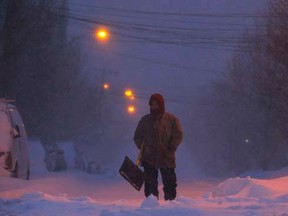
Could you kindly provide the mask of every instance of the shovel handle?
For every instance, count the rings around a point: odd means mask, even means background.
[[[142,153],[144,146],[144,142],[142,142],[140,150],[136,161],[136,165],[139,166],[140,166],[142,158]]]

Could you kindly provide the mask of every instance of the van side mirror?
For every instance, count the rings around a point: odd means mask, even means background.
[[[10,133],[11,133],[12,138],[17,138],[21,137],[20,133],[20,129],[18,125],[16,125],[15,128],[12,128]]]

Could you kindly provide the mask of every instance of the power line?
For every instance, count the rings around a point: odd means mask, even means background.
[[[108,21],[101,21],[93,19],[89,19],[85,16],[83,17],[70,14],[59,14],[59,16],[90,24],[104,25],[114,29],[110,34],[117,36],[117,40],[123,42],[149,43],[164,44],[207,49],[227,51],[245,52],[248,51],[239,45],[253,43],[255,41],[241,40],[243,38],[239,36],[239,32],[234,29],[229,28],[215,29],[208,28],[208,29],[195,28],[179,27],[175,26],[171,27],[155,25],[151,25],[135,23],[131,23],[115,21],[114,22]],[[155,64],[163,64],[183,70],[189,71],[196,70],[193,68],[172,63],[162,62],[157,60],[138,57],[134,55],[121,52],[115,53],[115,54]],[[221,33],[227,33],[223,36]]]
[[[85,5],[85,4],[70,2],[75,5],[92,9],[96,9],[106,11],[111,11],[120,13],[125,13],[137,14],[137,15],[141,14],[148,15],[170,16],[191,17],[196,17],[225,18],[265,18],[269,15],[263,13],[261,14],[238,13],[199,13],[185,12],[181,13],[177,12],[163,12],[151,11],[135,10],[119,8],[109,7],[103,7],[92,5]]]
[[[61,14],[70,19],[93,24],[102,25],[108,26],[115,29],[111,33],[126,39],[126,38],[135,40],[132,42],[143,42],[184,46],[192,46],[198,48],[212,49],[210,45],[213,45],[215,50],[234,51],[242,51],[246,52],[246,50],[239,50],[244,48],[242,47],[240,48],[239,44],[243,43],[247,44],[250,41],[243,41],[239,35],[239,31],[234,29],[228,28],[229,29],[222,28],[214,29],[208,28],[208,29],[180,27],[175,26],[171,27],[155,25],[150,25],[139,23],[116,22],[106,21],[101,21],[93,19],[89,19],[84,16],[79,16],[68,14]],[[158,39],[160,35],[162,39]]]
[[[254,43],[254,41],[242,40],[240,30],[236,28],[198,28],[191,28],[175,26],[157,25],[153,24],[133,23],[117,21],[105,21],[93,18],[87,18],[87,14],[77,14],[69,13],[60,15],[73,20],[94,24],[107,26],[114,29],[111,33],[118,37],[123,42],[150,43],[182,46],[206,49],[226,51],[244,52],[248,51],[240,44],[245,44]],[[207,16],[208,17],[221,17],[225,18],[230,17],[262,17],[267,18],[266,14],[257,15],[253,14],[235,13],[237,14],[197,13],[167,13],[151,11],[143,11],[104,7],[75,3],[79,7],[83,7],[87,9],[96,10],[97,12],[101,11],[109,15],[116,15],[127,16],[127,13],[136,17],[140,15],[143,15],[151,17],[151,14],[160,15],[186,16],[199,17]],[[257,39],[260,41],[265,37],[265,33],[262,37]],[[248,29],[248,31],[252,31],[256,29]],[[266,31],[263,28],[262,33]]]
[[[185,26],[186,27],[173,26],[169,26],[161,24],[162,25],[158,25],[152,24],[154,25],[142,23],[135,23],[135,19],[133,19],[133,23],[125,22],[126,23],[120,22],[119,23],[119,19],[116,21],[108,20],[104,20],[102,19],[104,18],[94,17],[88,16],[87,13],[81,13],[77,12],[70,12],[65,15],[71,15],[71,16],[84,18],[88,20],[93,20],[97,19],[98,21],[101,20],[103,21],[100,22],[105,23],[116,24],[128,27],[128,26],[132,26],[136,27],[136,25],[139,29],[144,28],[150,28],[156,30],[172,30],[176,32],[180,30],[181,31],[189,32],[194,31],[201,31],[206,30],[210,32],[213,31],[223,31],[232,32],[236,31],[238,34],[239,30],[243,30],[243,28],[232,28],[231,26],[228,28],[224,28],[224,26],[211,28],[202,28],[204,27],[198,28],[190,26],[189,28]],[[255,25],[254,24],[253,28],[254,29],[248,28],[245,29],[251,30],[259,30],[259,26],[255,29]],[[195,23],[192,20],[190,24],[191,24]],[[239,27],[239,24],[237,24],[237,27]],[[262,27],[267,27],[263,25]],[[110,14],[107,15],[110,16]],[[156,21],[152,22],[155,23],[155,22]]]
[[[223,26],[246,27],[250,26],[255,27],[255,25],[251,25],[240,23],[242,22],[233,23],[229,22],[229,23],[225,22],[227,23],[220,22],[222,23],[216,22],[207,22],[199,21],[198,19],[188,20],[187,19],[183,20],[175,20],[175,18],[171,19],[167,19],[159,18],[155,19],[155,17],[148,16],[144,16],[144,17],[138,14],[133,15],[125,13],[126,14],[120,14],[107,11],[97,11],[97,9],[95,14],[93,12],[94,18],[99,18],[99,15],[104,15],[110,17],[119,17],[129,19],[131,20],[131,17],[135,22],[135,19],[139,21],[140,20],[148,20],[153,21],[153,23],[161,21],[162,22],[176,23],[189,24],[214,25],[212,26],[219,25],[223,27]],[[70,9],[70,13],[71,11],[75,14],[76,10],[79,14],[84,15],[88,18],[89,18],[87,11],[88,10],[90,9],[91,11],[95,12],[96,11],[90,8],[88,6],[83,13],[83,14],[78,10],[80,9],[74,9],[74,11]],[[261,26],[265,28],[265,25]]]
[[[233,51],[242,51],[246,52],[246,50],[240,50],[239,45],[241,43],[249,43],[249,41],[240,41],[241,37],[227,37],[222,36],[219,38],[215,38],[216,35],[207,35],[206,38],[202,35],[193,38],[188,37],[189,35],[185,35],[178,38],[171,38],[171,37],[165,40],[159,38],[153,38],[145,36],[132,35],[114,31],[110,33],[126,38],[135,39],[153,43],[166,44],[178,45],[183,46],[192,46],[196,44],[200,44],[199,48],[211,49],[211,47],[203,46],[204,45],[215,45],[219,47],[214,48],[218,50]],[[149,31],[155,35],[155,31],[149,29],[139,29],[139,27],[129,26],[117,23],[111,23],[98,21],[94,20],[90,20],[85,18],[68,15],[60,15],[73,20],[100,25],[104,25],[110,27],[115,28],[122,31],[133,31],[137,33],[142,30]],[[162,32],[156,31],[156,33],[160,34],[164,34],[167,38],[167,34],[171,36],[171,34],[175,35],[175,32]],[[196,42],[197,37],[200,39]],[[194,42],[191,40],[192,39],[195,41]],[[261,38],[258,39],[261,40]]]

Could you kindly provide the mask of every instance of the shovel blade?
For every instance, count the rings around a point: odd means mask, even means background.
[[[142,186],[144,182],[144,172],[135,164],[133,162],[130,158],[126,156],[119,171],[120,175],[124,177],[137,191],[140,191]]]

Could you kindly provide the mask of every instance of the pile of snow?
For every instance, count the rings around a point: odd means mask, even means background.
[[[152,195],[151,195],[146,199],[145,199],[141,205],[141,208],[154,208],[159,206],[159,203],[157,197],[156,197]]]
[[[227,180],[221,183],[216,187],[213,190],[210,195],[215,198],[218,197],[248,198],[255,198],[261,200],[278,200],[285,197],[288,197],[288,174],[287,176],[271,179],[257,179],[249,177],[241,178],[240,177],[227,179]],[[270,172],[273,176],[273,172]]]
[[[64,151],[64,155],[67,166],[68,169],[72,169],[75,168],[75,159],[76,155],[73,143],[69,142],[63,142],[58,144],[59,148]]]
[[[257,198],[266,197],[271,197],[272,193],[272,191],[267,188],[256,180],[249,177],[245,178],[232,178],[227,180],[222,183],[221,183],[213,190],[212,195],[214,197],[224,197],[231,196],[246,197],[250,198],[251,197]]]
[[[37,177],[42,175],[46,175],[49,173],[46,168],[45,162],[44,161],[45,155],[45,151],[43,147],[39,141],[37,140],[31,140],[29,143],[29,149],[30,175],[31,179],[35,179]]]

